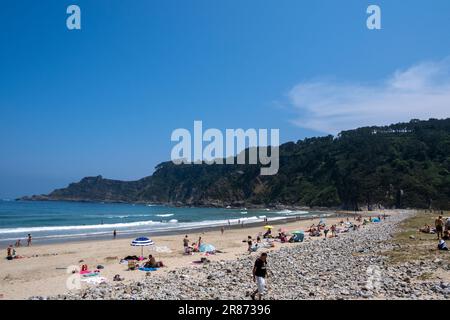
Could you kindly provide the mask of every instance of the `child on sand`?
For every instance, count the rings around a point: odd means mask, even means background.
[[[250,255],[252,251],[252,249],[253,244],[252,237],[250,236],[248,236],[248,240],[247,241],[248,247],[247,251],[248,251]]]
[[[8,260],[12,260],[13,259],[12,250],[13,248],[11,244],[7,249],[7,255],[6,259]]]

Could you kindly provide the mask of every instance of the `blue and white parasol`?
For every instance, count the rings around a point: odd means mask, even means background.
[[[149,246],[154,244],[154,243],[150,238],[144,237],[140,237],[132,241],[131,246],[140,246],[141,248],[141,256],[143,256],[143,247],[145,246]]]

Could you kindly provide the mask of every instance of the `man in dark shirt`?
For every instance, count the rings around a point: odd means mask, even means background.
[[[255,300],[255,297],[257,293],[260,301],[265,291],[265,280],[267,276],[267,253],[263,252],[261,255],[255,262],[255,264],[253,270],[253,279],[256,283],[257,285],[257,289],[251,296],[252,300]]]

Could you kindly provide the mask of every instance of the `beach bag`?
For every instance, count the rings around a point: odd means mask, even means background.
[[[295,242],[303,242],[304,240],[304,235],[303,233],[299,233],[298,235],[297,233],[294,239]]]
[[[438,249],[441,250],[447,251],[449,250],[445,242],[446,241],[440,240],[439,244],[438,245]]]

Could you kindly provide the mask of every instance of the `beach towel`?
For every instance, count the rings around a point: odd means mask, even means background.
[[[94,273],[94,271],[89,270],[85,270],[83,271],[78,272],[81,274],[81,275]]]
[[[156,271],[159,269],[157,268],[152,268],[140,267],[139,270],[142,271],[150,272],[151,271]]]
[[[107,279],[103,277],[94,277],[90,278],[84,278],[80,280],[88,284],[97,285],[101,283],[107,282]]]
[[[160,253],[171,253],[172,251],[171,249],[166,246],[154,246],[149,248],[150,251],[154,251]]]

